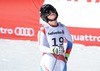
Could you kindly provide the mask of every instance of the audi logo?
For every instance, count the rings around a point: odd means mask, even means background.
[[[30,36],[30,37],[34,35],[34,31],[33,28],[28,28],[20,27],[16,27],[14,31],[17,36]]]

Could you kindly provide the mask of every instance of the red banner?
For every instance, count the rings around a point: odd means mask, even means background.
[[[0,0],[0,38],[5,39],[24,40],[28,40],[37,41],[37,34],[39,29],[41,25],[39,23],[39,18],[40,20],[39,14],[39,10],[44,1],[45,0],[13,0],[15,1],[11,0],[9,0],[3,1],[5,0]],[[83,45],[92,46],[100,46],[100,29],[94,28],[85,28],[79,27],[81,28],[77,27],[69,27],[68,25],[68,28],[71,33],[74,43],[85,44]]]
[[[39,29],[39,17],[40,19],[39,14],[39,10],[41,6],[42,5],[44,0],[5,0],[7,1],[3,0],[0,0],[0,38],[6,39],[10,39],[25,40],[32,40],[36,41],[37,32]]]
[[[68,27],[72,35],[72,36],[74,43],[85,44],[83,45],[90,46],[100,46],[100,32],[99,34],[100,30],[100,29],[94,28],[86,28],[72,27]]]

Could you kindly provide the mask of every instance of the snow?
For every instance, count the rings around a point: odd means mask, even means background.
[[[39,71],[39,65],[41,57],[41,53],[38,47],[38,43],[33,41],[29,41],[15,40],[10,40],[0,39],[0,71]],[[100,71],[100,47],[94,46],[86,46],[78,44],[74,44],[73,47],[73,48],[68,61],[68,71]]]

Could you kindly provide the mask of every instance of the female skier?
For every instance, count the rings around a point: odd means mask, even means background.
[[[58,14],[57,10],[50,4],[44,4],[40,9],[40,16],[42,20],[46,22],[46,24],[43,24],[43,25],[40,29],[38,33],[38,39],[39,47],[40,49],[43,53],[40,64],[40,71],[67,71],[67,64],[66,66],[68,58],[72,49],[72,39],[71,35],[66,27],[66,26],[59,22],[57,22]],[[67,44],[65,47],[64,44],[65,40],[67,43]]]

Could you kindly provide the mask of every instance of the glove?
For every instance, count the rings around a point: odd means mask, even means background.
[[[69,55],[69,54],[65,53],[65,60],[67,63]]]
[[[52,50],[53,53],[58,55],[62,55],[64,52],[64,47],[62,46],[56,46],[58,47],[54,47]]]
[[[65,59],[66,63],[68,60],[68,58],[66,56]]]

